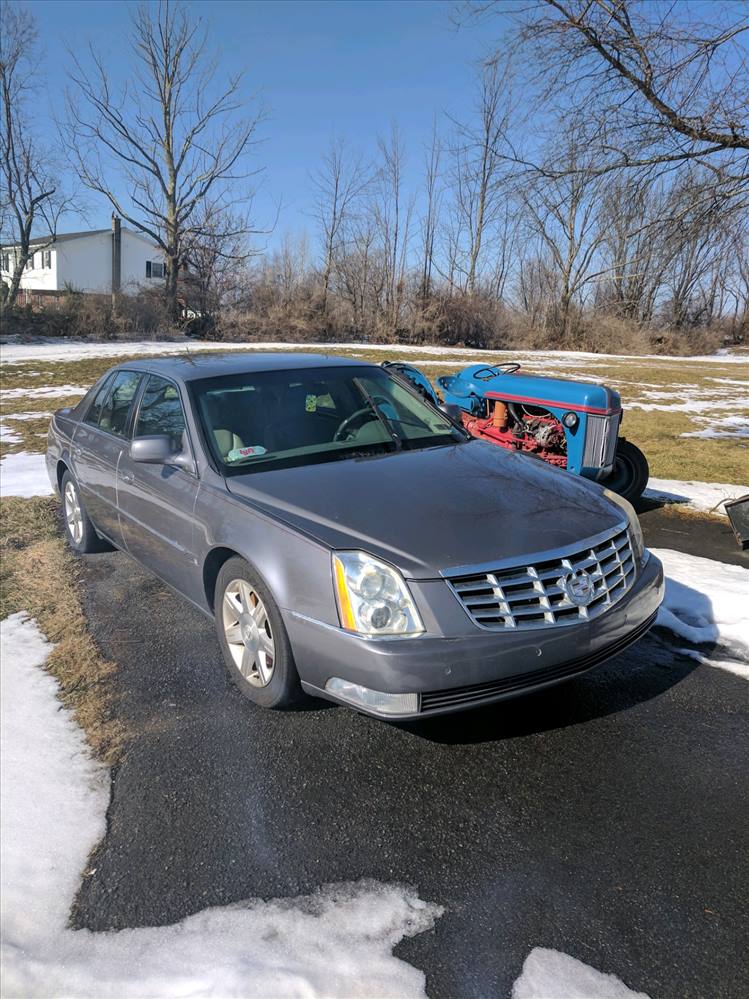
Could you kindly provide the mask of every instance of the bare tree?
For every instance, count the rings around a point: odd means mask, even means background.
[[[343,140],[332,140],[320,168],[312,174],[311,178],[316,198],[315,218],[319,226],[323,247],[322,291],[323,297],[323,310],[327,313],[330,284],[336,257],[340,250],[345,229],[351,215],[369,183],[369,173],[360,156],[352,158],[348,156]]]
[[[10,282],[0,301],[0,308],[9,308],[15,305],[23,272],[36,252],[43,252],[54,240],[59,219],[71,206],[71,199],[61,192],[59,179],[51,168],[54,158],[37,140],[34,129],[34,113],[29,106],[37,61],[35,24],[31,14],[3,1],[0,5],[0,94],[2,121],[0,125],[0,229],[3,247],[8,247]],[[35,231],[41,231],[41,241],[31,242]]]
[[[453,161],[452,180],[455,217],[459,242],[465,246],[458,258],[458,265],[464,276],[464,290],[471,294],[476,292],[482,256],[489,248],[487,244],[493,225],[502,209],[503,193],[501,188],[502,172],[505,161],[501,153],[510,112],[509,99],[509,64],[493,61],[482,68],[478,82],[478,98],[473,120],[466,122],[455,122],[457,133],[451,152]]]
[[[249,224],[246,217],[234,215],[227,210],[212,204],[204,204],[196,214],[193,230],[185,241],[183,249],[185,267],[181,273],[178,288],[179,294],[209,325],[213,318],[241,287],[244,268],[251,254],[248,238]]]
[[[414,203],[412,198],[407,197],[404,188],[403,174],[405,161],[405,146],[397,125],[393,124],[388,138],[379,137],[378,144],[380,158],[369,207],[377,235],[383,268],[382,283],[383,296],[382,307],[386,335],[393,336],[400,323],[406,288],[406,278]]]
[[[690,1],[650,0],[646,3],[626,0],[519,0],[512,3],[480,2],[467,5],[474,14],[514,14],[519,26],[514,42],[521,47],[540,106],[548,109],[564,105],[565,114],[587,124],[587,141],[600,152],[600,170],[677,165],[696,159],[710,165],[717,179],[736,188],[744,196],[749,175],[749,82],[747,49],[744,41],[749,25],[746,3],[698,4]]]
[[[553,158],[554,162],[565,167],[558,176],[538,175],[521,195],[525,210],[525,222],[528,233],[537,243],[554,272],[554,300],[550,304],[555,313],[553,327],[567,340],[571,332],[572,305],[581,295],[586,286],[603,272],[601,267],[595,268],[596,255],[602,241],[602,233],[596,222],[602,183],[601,178],[585,170],[586,154],[578,137],[573,134],[567,136],[563,146]]]
[[[124,219],[159,245],[166,259],[166,300],[172,318],[178,318],[177,285],[187,248],[206,231],[204,206],[210,198],[229,219],[240,196],[232,186],[250,176],[246,162],[261,116],[245,116],[241,92],[241,76],[231,76],[224,86],[216,84],[216,60],[208,53],[206,32],[187,6],[163,0],[156,6],[142,4],[133,15],[131,41],[134,62],[133,77],[116,93],[103,58],[89,45],[89,67],[75,56],[68,103],[70,151],[82,181],[91,189],[104,195]]]
[[[442,153],[442,145],[438,132],[435,118],[432,130],[431,142],[426,152],[424,180],[425,208],[421,218],[422,260],[419,293],[422,308],[426,305],[431,295],[434,264],[436,235],[439,229],[443,192],[440,186],[440,173]]]

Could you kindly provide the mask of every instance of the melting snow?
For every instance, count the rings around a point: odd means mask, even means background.
[[[1,666],[2,863],[1,868],[3,993],[8,996],[141,997],[244,997],[249,996],[314,997],[424,997],[425,974],[391,954],[398,941],[431,928],[442,913],[441,907],[420,901],[410,889],[371,882],[328,886],[305,898],[264,902],[256,899],[228,907],[207,909],[175,925],[100,933],[67,929],[68,912],[90,852],[105,831],[105,813],[108,801],[107,772],[88,757],[83,735],[56,698],[56,681],[40,669],[51,648],[32,619],[17,613],[0,624]]]
[[[749,417],[735,415],[722,418],[715,421],[698,417],[697,421],[710,424],[702,430],[681,433],[681,437],[690,437],[708,439],[741,438],[749,437]]]
[[[628,409],[639,409],[645,411],[683,412],[689,414],[709,412],[724,409],[749,409],[749,398],[739,398],[733,397],[718,399],[712,396],[704,399],[688,398],[682,402],[667,404],[632,401],[627,403]],[[671,397],[675,394],[679,394],[679,388],[675,386],[672,392],[664,393],[665,397]]]
[[[651,549],[663,563],[666,576],[665,600],[658,614],[657,624],[668,629],[689,642],[697,644],[719,643],[730,652],[735,652],[738,662],[733,671],[749,676],[749,569],[667,549]],[[704,656],[696,650],[694,657],[707,664],[726,668],[727,655],[721,659]]]
[[[0,391],[0,399],[5,400],[20,398],[51,398],[78,395],[83,396],[89,388],[71,385],[62,385],[60,386],[52,386],[6,389]]]
[[[20,443],[22,439],[19,433],[7,426],[4,420],[0,420],[0,441],[7,444],[16,444]]]
[[[616,975],[603,973],[564,953],[550,949],[537,947],[532,950],[524,963],[521,975],[514,984],[511,999],[648,999],[647,994],[631,990]]]
[[[26,497],[50,495],[54,492],[47,473],[45,455],[22,451],[6,455],[0,462],[0,497],[13,496]]]
[[[651,477],[644,494],[645,498],[667,503],[685,504],[699,511],[725,514],[722,503],[749,493],[749,486],[720,483],[660,479]]]
[[[204,350],[220,351],[231,350],[321,350],[391,351],[395,348],[403,354],[463,357],[527,358],[542,361],[550,365],[602,363],[609,361],[653,362],[654,358],[648,355],[631,355],[599,354],[581,351],[547,351],[543,350],[497,351],[430,345],[383,344],[358,342],[306,343],[272,341],[266,342],[142,341],[111,343],[56,340],[31,344],[7,343],[0,346],[0,359],[7,364],[22,363],[31,360],[77,360],[92,357],[193,352]],[[746,356],[721,353],[707,356],[656,356],[656,362],[738,364],[747,363]]]

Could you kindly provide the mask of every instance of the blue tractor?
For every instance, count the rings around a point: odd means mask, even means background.
[[[523,451],[568,471],[595,480],[635,503],[647,485],[649,471],[647,460],[639,448],[619,435],[622,416],[621,398],[617,392],[603,385],[521,374],[520,365],[515,363],[492,366],[477,364],[465,368],[457,374],[439,377],[435,388],[421,371],[411,365],[398,362],[386,362],[387,367],[409,381],[419,392],[434,403],[448,408],[459,417],[465,427],[472,435],[506,448]]]

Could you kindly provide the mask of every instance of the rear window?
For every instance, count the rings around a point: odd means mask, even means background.
[[[95,410],[98,411],[98,428],[118,436],[127,436],[131,409],[141,378],[140,373],[129,371],[120,371],[115,373],[108,394],[100,405],[97,398],[94,402],[90,416],[86,422],[94,423]]]
[[[94,426],[98,426],[102,408],[111,387],[114,377],[114,373],[110,373],[108,377],[105,378],[100,387],[94,394],[85,416],[84,422]]]

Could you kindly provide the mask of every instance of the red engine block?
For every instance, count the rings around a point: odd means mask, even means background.
[[[474,417],[466,413],[462,413],[462,422],[467,431],[473,436],[509,449],[519,450],[535,454],[547,463],[563,468],[567,468],[567,455],[560,448],[542,444],[528,431],[517,435],[508,424],[504,429],[495,423],[493,417],[483,418]],[[534,417],[534,422],[544,423],[558,429],[562,443],[564,440],[564,432],[556,419],[551,416]]]

